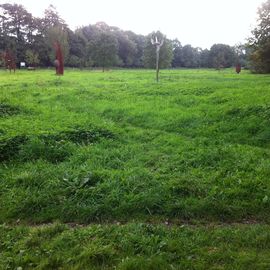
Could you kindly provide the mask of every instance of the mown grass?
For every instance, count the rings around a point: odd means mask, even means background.
[[[233,270],[240,269],[269,269],[270,261],[270,226],[252,226],[240,225],[221,227],[191,227],[187,226],[177,227],[169,227],[162,225],[154,226],[150,224],[131,224],[125,225],[94,225],[86,227],[78,227],[70,228],[66,225],[60,224],[54,224],[49,226],[29,227],[20,226],[13,228],[6,226],[0,226],[0,233],[1,247],[3,251],[0,260],[0,269],[105,269],[138,270],[150,269],[154,270],[173,269],[229,269]]]
[[[0,158],[1,164],[0,179],[0,223],[11,223],[36,224],[57,221],[85,224],[93,222],[136,222],[123,227],[100,227],[108,239],[110,230],[124,234],[133,233],[139,239],[140,222],[163,222],[167,220],[177,223],[185,221],[197,224],[243,222],[269,223],[270,219],[270,122],[270,78],[266,75],[253,75],[246,71],[238,75],[231,70],[220,71],[208,70],[162,70],[160,83],[155,83],[153,72],[144,70],[123,70],[106,72],[69,71],[62,77],[56,77],[52,71],[20,71],[13,75],[0,70]],[[109,268],[116,264],[121,269],[140,269],[140,264],[149,264],[142,269],[194,269],[207,269],[207,264],[215,269],[266,269],[268,248],[258,255],[264,264],[256,263],[257,268],[249,268],[253,263],[243,263],[257,254],[254,250],[234,252],[237,258],[235,265],[229,260],[222,261],[222,251],[216,257],[221,263],[207,260],[209,254],[205,255],[205,262],[188,264],[182,256],[179,260],[167,258],[169,250],[153,259],[153,267],[150,256],[155,256],[154,246],[152,255],[140,253],[137,258],[134,252],[128,253],[109,250],[115,252],[110,263],[101,263],[98,267]],[[269,226],[257,225],[212,229],[192,228],[189,234],[211,240],[211,233],[236,234],[241,244],[246,234],[262,231],[263,242],[269,239]],[[17,227],[10,229],[14,235],[23,231],[22,239],[30,239],[33,229]],[[179,241],[193,249],[189,237],[182,241],[181,228],[176,229]],[[169,228],[153,228],[163,232],[166,238],[174,240]],[[120,267],[120,261],[127,257],[135,262]],[[66,232],[76,239],[74,230],[65,228]],[[85,269],[74,261],[74,269]],[[198,243],[198,253],[206,244]],[[183,262],[182,268],[175,267],[179,261]],[[99,245],[107,247],[102,237]],[[259,242],[255,239],[251,242],[256,246]],[[113,245],[115,239],[111,238],[109,245]],[[228,249],[233,248],[236,243],[232,242]],[[91,230],[92,226],[80,232]],[[159,268],[159,264],[168,266]],[[101,248],[94,246],[89,249]],[[127,236],[127,242],[132,240]]]

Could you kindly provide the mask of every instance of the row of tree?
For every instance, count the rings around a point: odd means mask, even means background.
[[[265,1],[258,10],[258,24],[252,32],[252,36],[249,40],[248,46],[250,51],[250,57],[251,67],[254,71],[262,73],[270,73],[270,0]]]
[[[55,8],[52,6],[45,10],[43,18],[37,18],[27,11],[23,6],[15,4],[0,4],[0,52],[9,49],[15,54],[17,64],[22,61],[26,61],[28,65],[51,66],[54,62],[55,54],[54,56],[53,44],[56,40],[60,42],[65,56],[65,65],[73,67],[102,67],[103,69],[110,66],[127,67],[155,67],[155,49],[151,42],[152,33],[146,36],[136,34],[130,31],[124,31],[116,27],[110,26],[105,23],[101,22],[91,25],[80,27],[74,31],[70,30],[66,23],[59,15]],[[160,67],[184,67],[188,68],[203,67],[215,68],[230,67],[240,62],[242,66],[247,66],[247,52],[252,51],[252,58],[259,58],[258,54],[254,54],[254,48],[260,43],[257,39],[253,41],[253,47],[249,47],[242,45],[232,47],[224,44],[215,44],[209,49],[194,48],[190,45],[183,46],[179,40],[170,40],[165,38],[164,43],[160,51]],[[163,35],[159,31],[156,35]]]

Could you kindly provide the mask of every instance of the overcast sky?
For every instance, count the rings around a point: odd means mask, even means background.
[[[215,43],[223,43],[231,45],[241,42],[245,42],[256,22],[257,14],[257,9],[264,0],[162,0],[132,0],[77,0],[73,1],[69,0],[0,0],[0,3],[13,3],[22,4],[30,12],[35,16],[42,16],[45,9],[51,4],[55,6],[61,16],[73,30],[79,26],[93,24],[99,21],[103,21],[110,25],[119,27],[124,30],[131,30],[138,34],[147,34],[155,30],[159,30],[166,34],[169,39],[177,38],[181,41],[182,45],[189,44],[196,47],[208,48]]]

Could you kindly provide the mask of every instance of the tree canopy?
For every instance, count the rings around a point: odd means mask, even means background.
[[[126,31],[114,26],[110,26],[103,22],[98,22],[95,24],[79,27],[73,32],[61,17],[55,8],[51,4],[44,12],[44,16],[40,18],[35,17],[21,5],[5,3],[0,5],[0,52],[9,49],[13,52],[18,66],[20,61],[25,61],[30,65],[50,66],[54,64],[54,51],[53,46],[56,41],[60,42],[63,51],[66,66],[77,67],[101,67],[103,68],[111,66],[130,67],[144,67],[153,68],[155,65],[155,49],[151,42],[152,33],[146,36],[137,34],[131,31]],[[160,52],[160,68],[172,67],[176,68],[183,67],[189,68],[204,67],[225,67],[232,66],[235,62],[236,53],[235,52],[236,48],[223,44],[214,44],[210,50],[194,47],[190,45],[182,45],[180,41],[176,39],[172,40],[166,38]],[[266,57],[265,47],[261,51],[255,50],[257,45],[262,43],[259,28],[253,33],[256,33],[253,44],[253,58],[258,55]],[[265,14],[264,8],[260,13]]]
[[[235,64],[236,56],[233,48],[228,45],[222,44],[215,44],[210,48],[209,57],[210,65],[218,69],[226,67],[225,68],[233,66]]]
[[[252,32],[252,36],[249,40],[249,47],[251,51],[250,56],[251,63],[251,67],[255,72],[266,73],[270,73],[270,0],[265,1],[258,10],[258,24]]]

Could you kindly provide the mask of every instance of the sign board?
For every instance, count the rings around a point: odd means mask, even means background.
[[[20,62],[20,67],[25,67],[26,65],[26,63],[24,62]]]

